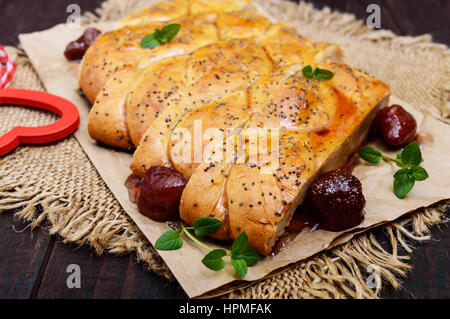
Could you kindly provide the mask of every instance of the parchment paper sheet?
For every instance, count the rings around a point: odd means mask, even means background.
[[[130,202],[124,182],[130,174],[129,166],[131,158],[130,154],[99,146],[89,137],[87,132],[88,106],[86,102],[78,93],[77,77],[79,63],[68,62],[63,55],[66,44],[80,36],[84,29],[72,29],[62,24],[45,31],[19,35],[20,42],[31,60],[47,90],[51,93],[64,97],[79,107],[81,122],[79,129],[75,132],[75,136],[110,189],[124,209],[128,213],[152,244],[169,227],[164,223],[155,222],[140,214],[135,205]],[[392,185],[393,175],[398,168],[393,164],[384,163],[377,166],[362,164],[356,167],[354,174],[361,180],[367,204],[365,209],[366,215],[364,222],[356,231],[391,221],[420,207],[425,207],[444,199],[450,198],[450,126],[430,117],[425,117],[403,102],[391,97],[391,103],[398,103],[414,114],[418,122],[421,135],[431,135],[435,141],[423,145],[424,166],[431,177],[426,181],[417,183],[412,192],[403,200],[397,199],[393,193]],[[185,239],[182,249],[175,251],[159,252],[183,288],[190,297],[197,297],[238,279],[234,274],[234,270],[228,260],[224,270],[217,273],[208,269],[200,262],[207,251]],[[287,248],[273,258],[266,258],[250,268],[244,280],[251,281],[259,280],[282,267],[309,257],[321,251],[350,240],[352,233],[345,235],[320,230],[312,232],[306,228]],[[115,23],[105,23],[94,26],[104,31],[114,27]],[[379,142],[377,146],[388,153]],[[217,242],[211,242],[212,246],[219,247]]]

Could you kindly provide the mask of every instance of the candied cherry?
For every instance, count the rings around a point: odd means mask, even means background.
[[[339,169],[324,174],[318,178],[316,182],[312,184],[307,193],[307,201],[313,210],[320,225],[320,228],[335,232],[341,231],[352,228],[359,225],[362,221],[364,217],[363,209],[366,202],[362,192],[362,186],[359,180],[354,176]]]
[[[375,119],[375,125],[384,142],[391,148],[400,148],[405,146],[409,143],[413,141],[416,136],[417,124],[413,116],[400,105],[392,105],[381,110],[377,115]]]
[[[137,199],[137,206],[142,214],[156,221],[167,221],[179,219],[179,208],[181,196],[187,182],[186,178],[180,173],[173,169],[164,167],[155,166],[148,169],[142,179]]]
[[[81,37],[76,40],[69,43],[65,49],[64,54],[68,60],[73,61],[77,60],[81,60],[85,53],[88,48],[93,44],[95,40],[101,33],[100,31],[94,28],[87,28]]]

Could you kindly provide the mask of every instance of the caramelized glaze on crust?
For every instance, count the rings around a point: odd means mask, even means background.
[[[267,77],[271,70],[279,66],[273,63],[273,56],[280,54],[272,49],[268,55],[267,47],[260,46],[255,38],[233,40],[212,44],[199,49],[193,52],[187,66],[186,81],[185,85],[186,91],[175,104],[169,105],[162,114],[150,124],[133,157],[131,168],[135,175],[142,176],[147,168],[158,165],[171,165],[169,148],[171,133],[183,116],[192,110],[216,100],[220,103],[221,98],[238,90],[243,90],[262,77]],[[317,49],[312,44],[298,51],[298,60],[314,63],[318,56],[323,56],[323,48]],[[230,128],[224,120],[222,125],[218,124],[217,128],[224,129]],[[211,118],[215,115],[207,112],[203,112],[204,119]],[[242,108],[248,113],[247,104],[233,107],[235,109]],[[293,72],[302,67],[298,65],[289,70]],[[279,123],[280,118],[273,116],[274,123]],[[342,56],[338,54],[335,60],[339,61]],[[129,117],[134,117],[133,113],[129,111]],[[257,87],[251,90],[255,92],[260,89]],[[246,89],[244,94],[250,98]],[[259,103],[255,103],[252,107],[257,107]],[[280,79],[286,75],[281,73]],[[134,128],[129,126],[130,132]],[[264,100],[264,95],[259,97]],[[282,33],[283,28],[278,29]],[[307,94],[306,90],[301,94]],[[258,93],[254,93],[254,99]],[[313,121],[309,121],[309,127]],[[277,43],[277,39],[272,42]],[[285,97],[280,95],[280,99]],[[235,127],[240,127],[240,123]]]

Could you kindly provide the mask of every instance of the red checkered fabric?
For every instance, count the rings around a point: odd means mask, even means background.
[[[4,88],[8,87],[9,84],[14,76],[14,75],[16,71],[16,65],[8,56],[6,52],[2,46],[0,44],[0,88]]]

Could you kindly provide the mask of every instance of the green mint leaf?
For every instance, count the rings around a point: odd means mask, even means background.
[[[394,174],[394,178],[400,180],[398,181],[402,182],[412,177],[412,176],[411,172],[409,168],[404,168],[399,170]]]
[[[308,66],[305,66],[302,70],[303,75],[307,78],[310,79],[314,78],[313,77],[313,70],[311,66],[310,65],[306,65]]]
[[[253,248],[249,247],[248,247],[241,252],[237,252],[233,255],[233,258],[240,259],[244,259],[247,265],[247,266],[251,266],[255,264],[260,260],[260,256]]]
[[[163,43],[168,42],[167,36],[166,36],[162,30],[156,29],[155,30],[153,34],[155,39],[156,39],[160,42]]]
[[[411,168],[412,175],[415,180],[418,181],[422,181],[426,180],[429,176],[427,172],[424,168],[420,167],[416,166],[418,167],[415,167]]]
[[[202,263],[208,268],[215,271],[219,271],[225,267],[225,263],[223,259],[223,257],[227,255],[226,251],[222,249],[215,249],[210,252],[202,259]]]
[[[176,250],[182,247],[183,243],[183,241],[179,232],[175,230],[169,230],[160,236],[157,240],[155,244],[155,248],[159,250],[163,250],[165,251],[172,250]]]
[[[245,232],[244,230],[235,240],[232,245],[231,252],[232,256],[236,254],[237,253],[243,253],[248,247],[248,237]]]
[[[359,148],[358,153],[362,159],[369,163],[376,164],[380,163],[382,159],[382,153],[378,150],[372,147],[364,147],[360,149]]]
[[[161,31],[161,32],[165,37],[166,39],[167,40],[162,42],[168,42],[172,40],[178,33],[180,31],[181,25],[179,24],[170,24],[165,26],[164,26]]]
[[[232,256],[231,261],[231,262],[238,275],[242,278],[244,278],[247,273],[247,264],[245,260],[241,258],[233,258]]]
[[[403,164],[403,165],[410,166],[418,166],[423,160],[422,161],[422,156],[420,148],[417,142],[412,142],[404,148],[404,149],[401,153],[401,160]]]
[[[318,80],[330,80],[332,79],[334,75],[331,71],[324,69],[316,68],[313,73],[314,77]]]
[[[165,26],[160,30],[156,28],[154,32],[147,35],[141,40],[141,48],[153,48],[170,41],[177,35],[181,27],[181,24],[169,24]]]
[[[194,221],[193,225],[195,233],[198,236],[205,237],[213,234],[219,230],[222,224],[222,221],[216,218],[208,217],[203,217],[205,218],[200,218]]]
[[[402,151],[398,153],[396,157],[396,159],[400,162],[397,164],[399,164],[403,165],[402,158]]]
[[[152,33],[147,35],[141,40],[141,44],[140,44],[142,48],[148,48],[150,49],[158,46],[162,44],[161,43],[157,38],[156,40],[154,33]]]
[[[393,184],[394,188],[394,192],[397,197],[401,199],[405,197],[412,189],[414,186],[415,182],[414,178],[410,178],[409,171],[409,169],[407,173],[402,173],[401,178],[394,178],[394,182]],[[405,174],[406,176],[402,175]]]

